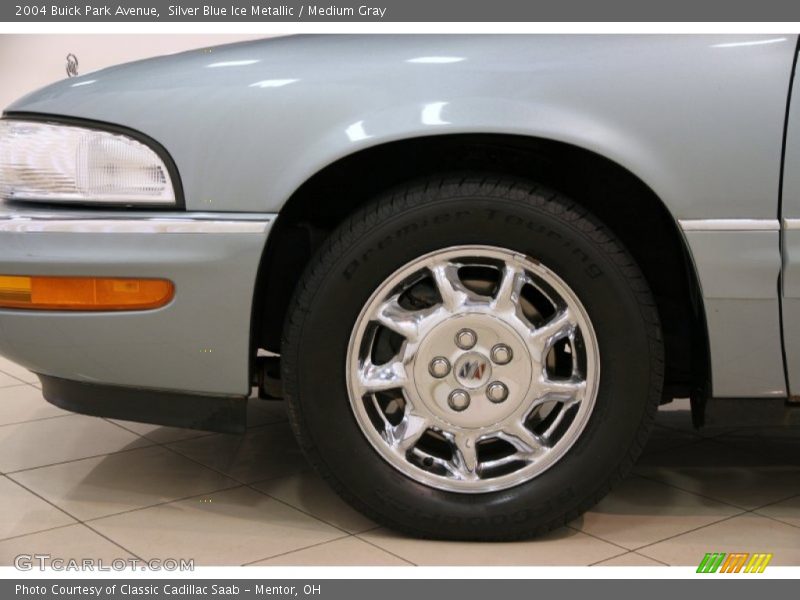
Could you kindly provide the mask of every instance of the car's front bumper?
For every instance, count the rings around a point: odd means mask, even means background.
[[[164,278],[175,283],[175,298],[161,309],[137,312],[73,312],[0,310],[0,353],[40,375],[89,384],[132,387],[209,396],[247,397],[250,389],[249,364],[252,305],[258,268],[274,215],[268,214],[53,210],[0,204],[0,274],[29,275]]]

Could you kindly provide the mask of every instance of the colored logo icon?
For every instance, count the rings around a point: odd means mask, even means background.
[[[773,557],[772,553],[706,553],[697,568],[696,573],[763,573]]]

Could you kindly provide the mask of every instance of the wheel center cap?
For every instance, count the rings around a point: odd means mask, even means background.
[[[412,368],[414,386],[409,388],[412,401],[425,405],[431,413],[449,428],[475,429],[491,426],[512,414],[529,396],[533,363],[522,339],[512,326],[491,313],[469,312],[447,318],[433,327],[419,343]],[[501,344],[506,347],[513,360],[493,362],[491,358],[493,349]],[[469,343],[458,344],[466,330],[470,333]],[[493,383],[498,390],[488,390]]]
[[[470,352],[461,356],[455,364],[454,373],[456,379],[463,387],[474,389],[483,386],[490,380],[492,373],[491,361],[485,356],[478,352]]]

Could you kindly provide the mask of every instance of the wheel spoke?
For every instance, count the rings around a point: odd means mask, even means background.
[[[359,374],[359,382],[361,387],[364,392],[376,392],[399,388],[405,386],[408,380],[404,364],[399,361],[394,361],[379,365],[375,365],[368,361],[363,367]]]
[[[559,411],[555,418],[549,425],[545,431],[540,433],[542,440],[549,440],[554,432],[558,430],[562,423],[567,413],[567,407],[562,407]]]
[[[518,421],[504,428],[497,436],[514,446],[516,449],[518,458],[529,460],[543,453],[546,449],[546,444],[542,439],[525,426],[524,422]]]
[[[404,337],[411,342],[415,342],[419,339],[424,321],[436,312],[436,308],[430,308],[417,311],[410,311],[400,305],[398,301],[400,295],[395,295],[379,306],[375,319],[382,325]]]
[[[481,464],[481,472],[489,472],[493,469],[509,464],[513,464],[521,462],[528,463],[532,462],[531,458],[523,454],[516,453],[497,459],[486,461]]]
[[[537,385],[538,399],[557,400],[565,404],[572,404],[582,401],[586,388],[586,381],[571,379],[562,381],[545,379]]]
[[[394,427],[393,435],[394,443],[400,450],[405,452],[414,447],[421,437],[426,432],[430,425],[430,421],[427,416],[408,410],[401,423]]]
[[[522,288],[525,283],[525,274],[523,270],[512,264],[506,264],[504,269],[503,274],[492,304],[492,308],[499,312],[516,312],[520,298]]]
[[[477,469],[478,465],[476,441],[474,437],[462,433],[458,433],[453,436],[453,443],[455,447],[454,461],[460,475],[464,479],[473,480],[478,478]]]
[[[458,265],[448,262],[439,262],[430,267],[436,286],[442,299],[442,303],[447,310],[451,312],[457,312],[473,295],[463,284],[460,279],[458,273]]]
[[[545,324],[532,330],[528,343],[529,348],[533,357],[539,360],[541,364],[544,364],[547,356],[554,344],[562,339],[572,337],[577,327],[577,323],[569,309],[563,309],[555,315]]]

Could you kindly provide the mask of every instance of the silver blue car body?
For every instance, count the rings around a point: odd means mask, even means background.
[[[349,156],[401,140],[465,134],[514,135],[559,142],[606,158],[642,181],[665,206],[685,248],[702,302],[714,397],[785,397],[800,393],[800,110],[790,99],[797,36],[352,36],[289,37],[205,49],[123,65],[62,81],[24,97],[6,109],[8,117],[51,115],[125,127],[159,142],[176,162],[186,208],[169,212],[90,210],[10,205],[0,214],[0,273],[168,276],[179,290],[174,301],[162,309],[142,313],[78,314],[0,310],[0,352],[37,373],[76,381],[229,397],[247,396],[251,383],[253,301],[259,266],[272,226],[294,194],[317,173]],[[120,219],[137,225],[115,231]],[[336,197],[319,197],[318,203],[336,203]]]

